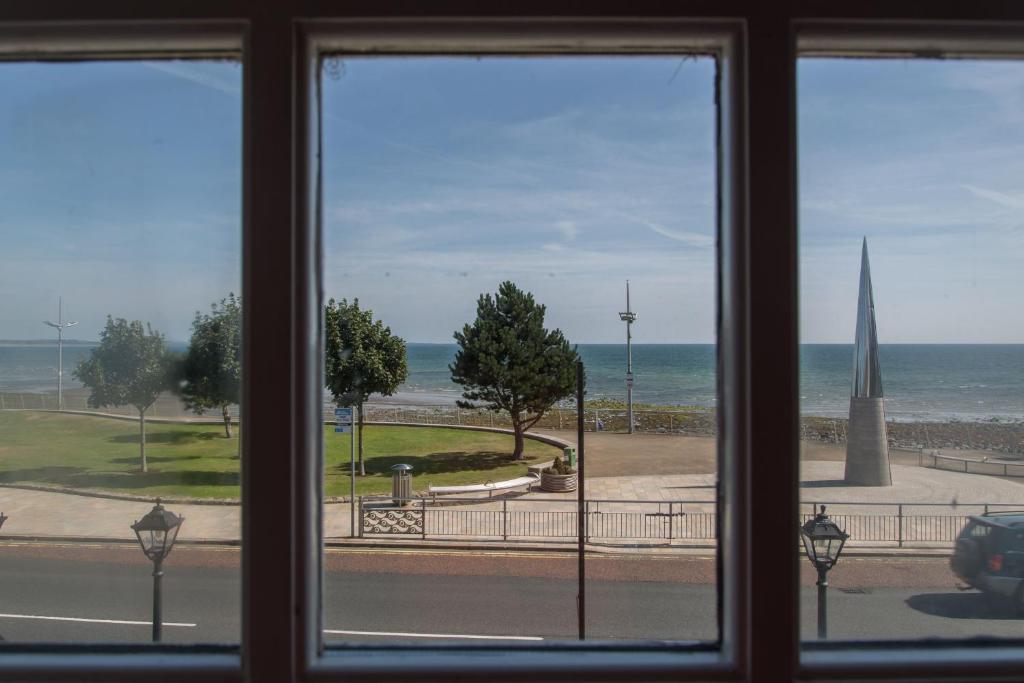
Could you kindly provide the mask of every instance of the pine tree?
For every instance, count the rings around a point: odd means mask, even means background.
[[[515,437],[514,460],[523,458],[524,433],[539,421],[556,402],[573,394],[578,354],[558,329],[548,331],[544,326],[545,306],[536,303],[532,295],[519,289],[509,280],[500,285],[496,295],[482,294],[478,299],[476,320],[453,335],[460,348],[453,363],[449,367],[454,382],[464,387],[463,398],[459,405],[466,408],[478,407],[472,402],[483,402],[486,410],[505,411],[510,415]]]

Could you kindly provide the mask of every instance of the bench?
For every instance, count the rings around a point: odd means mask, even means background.
[[[532,485],[540,480],[540,475],[531,472],[525,476],[510,480],[495,482],[488,481],[482,484],[446,486],[436,486],[428,485],[428,493],[432,496],[451,494],[476,493],[488,492],[489,496],[498,491],[527,486],[532,490]]]

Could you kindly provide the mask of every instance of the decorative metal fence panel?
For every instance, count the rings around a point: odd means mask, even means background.
[[[362,510],[361,533],[365,535],[374,534],[397,535],[412,534],[422,536],[425,530],[423,509],[408,509],[392,507],[393,508],[382,508],[366,509]]]

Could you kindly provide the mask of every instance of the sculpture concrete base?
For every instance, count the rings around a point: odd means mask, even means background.
[[[887,436],[882,398],[851,397],[847,438],[847,450],[845,468],[845,481],[848,485],[869,486],[891,486],[892,480],[888,451]]]

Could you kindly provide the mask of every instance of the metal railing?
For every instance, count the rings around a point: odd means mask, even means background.
[[[1024,477],[1024,463],[991,462],[986,460],[974,460],[944,455],[940,453],[925,453],[921,450],[918,455],[918,464],[925,467],[967,473],[1013,477]]]
[[[577,538],[577,501],[570,499],[534,498],[463,498],[442,500],[426,497],[403,498],[399,506],[388,496],[364,496],[359,498],[359,535],[363,537],[402,535],[422,538],[567,539]],[[827,502],[804,502],[799,518],[794,525],[794,539],[797,524],[810,519],[821,504],[825,504],[830,517],[849,534],[851,542],[873,542],[899,546],[953,543],[971,516],[1001,510],[1024,508],[1022,504],[976,504]],[[621,541],[710,542],[717,538],[717,521],[714,502],[705,500],[654,501],[586,500],[585,505],[586,541]]]
[[[577,501],[569,499],[530,498],[526,499],[463,498],[440,501],[425,497],[401,499],[402,505],[396,505],[393,498],[383,496],[364,496],[359,499],[359,536],[384,535],[409,535],[422,537],[462,537],[564,539],[577,538]],[[586,500],[585,505],[587,540],[660,540],[695,539],[710,540],[715,538],[715,512],[700,510],[685,510],[686,506],[714,506],[710,501],[656,501]]]

